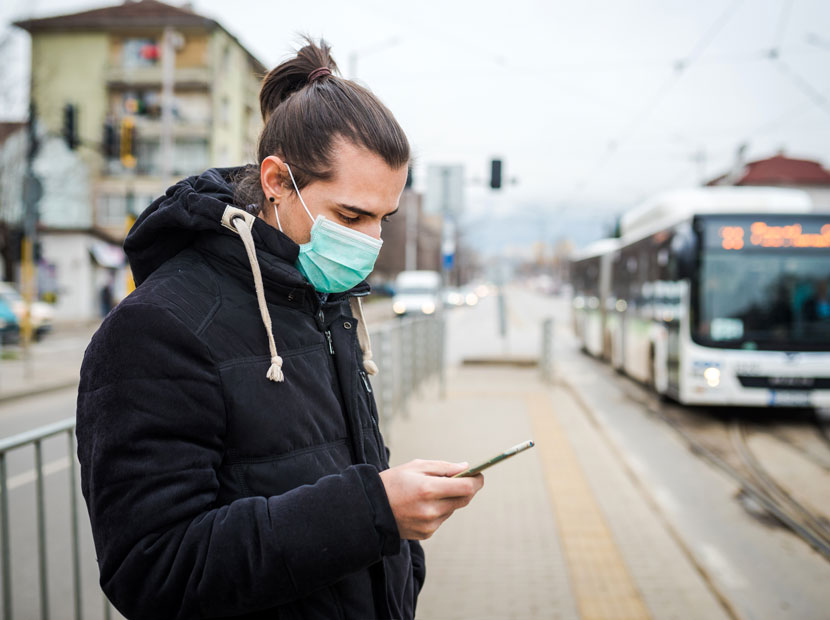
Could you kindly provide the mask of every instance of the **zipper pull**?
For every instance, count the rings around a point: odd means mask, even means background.
[[[372,394],[372,389],[367,376],[366,372],[361,370],[359,373],[360,375],[367,393]]]
[[[335,352],[333,346],[333,342],[331,333],[328,329],[324,333],[328,343],[328,346],[330,355],[335,355]]]

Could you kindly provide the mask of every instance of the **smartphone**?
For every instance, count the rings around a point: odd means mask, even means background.
[[[482,471],[517,454],[534,446],[536,444],[532,441],[527,441],[517,445],[490,459],[474,467],[468,469],[453,476],[454,478],[461,477],[467,477],[476,475]]]

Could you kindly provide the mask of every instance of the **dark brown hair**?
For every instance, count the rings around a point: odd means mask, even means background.
[[[235,201],[258,213],[266,199],[260,183],[260,165],[266,157],[276,154],[291,165],[297,186],[301,189],[313,181],[330,179],[333,175],[331,159],[335,139],[342,138],[379,156],[395,171],[409,163],[410,151],[407,138],[390,111],[368,89],[334,74],[339,71],[330,54],[330,47],[322,39],[319,44],[306,37],[306,43],[294,57],[278,65],[264,77],[260,94],[260,108],[265,125],[258,141],[257,164],[246,166],[236,180]],[[330,73],[317,69],[328,68]],[[313,72],[314,80],[308,80]]]

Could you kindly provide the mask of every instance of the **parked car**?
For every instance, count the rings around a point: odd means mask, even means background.
[[[434,271],[416,270],[414,271],[404,271],[398,274],[395,283],[395,294],[393,298],[393,311],[400,316],[414,313],[431,314],[435,312],[440,302],[441,282],[441,274]]]
[[[52,305],[39,301],[33,301],[31,305],[31,321],[33,333],[36,340],[38,340],[52,329],[54,314],[54,309]],[[0,300],[10,307],[16,318],[16,322],[18,326],[22,324],[26,309],[26,305],[24,299],[12,283],[6,282],[0,282]]]
[[[0,298],[0,344],[8,344],[17,343],[19,336],[19,325],[15,314],[10,305]]]

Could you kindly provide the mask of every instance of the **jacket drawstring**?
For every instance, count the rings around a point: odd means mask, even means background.
[[[278,355],[272,330],[272,321],[267,308],[261,274],[255,250],[255,246],[251,232],[251,228],[256,217],[242,210],[227,206],[223,215],[222,224],[239,234],[249,259],[254,280],[256,294],[261,317],[268,336],[271,359],[271,364],[266,375],[269,380],[276,382],[284,382],[284,375],[282,369],[283,359]]]
[[[350,303],[353,313],[358,322],[358,341],[361,349],[363,360],[363,366],[366,373],[373,376],[379,373],[378,367],[372,358],[371,342],[364,314],[360,297],[350,297]]]

